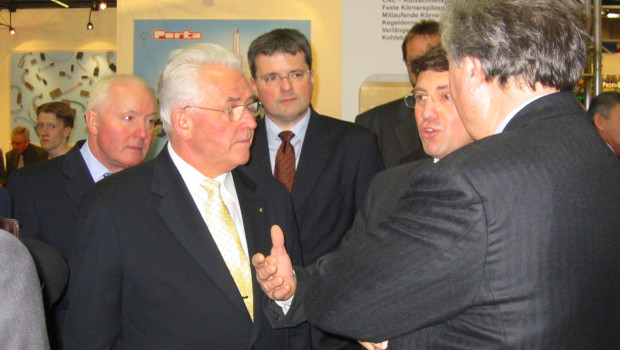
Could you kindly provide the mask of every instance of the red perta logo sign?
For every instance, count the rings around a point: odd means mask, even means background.
[[[160,29],[154,29],[153,32],[153,40],[193,40],[202,39],[202,32],[193,32],[187,29],[180,32],[168,31]]]

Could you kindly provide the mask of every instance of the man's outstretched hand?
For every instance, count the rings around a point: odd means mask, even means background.
[[[282,229],[275,224],[271,229],[272,247],[270,255],[266,257],[260,253],[255,254],[252,258],[252,263],[255,268],[257,279],[262,289],[271,300],[282,301],[290,299],[295,293],[297,284],[292,265],[291,259],[287,253],[284,245],[285,241]]]

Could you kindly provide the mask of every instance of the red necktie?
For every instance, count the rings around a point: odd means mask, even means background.
[[[295,136],[291,131],[283,131],[278,136],[282,141],[282,142],[277,152],[275,164],[274,176],[285,185],[291,193],[295,175],[295,154],[294,149],[290,142],[291,138]]]

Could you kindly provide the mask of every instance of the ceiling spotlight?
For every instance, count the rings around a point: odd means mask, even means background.
[[[87,30],[93,30],[94,28],[94,26],[91,20],[91,17],[93,9],[91,7],[91,10],[89,12],[89,17],[87,25]]]
[[[100,10],[105,10],[107,7],[107,2],[105,1],[100,1],[98,6]]]

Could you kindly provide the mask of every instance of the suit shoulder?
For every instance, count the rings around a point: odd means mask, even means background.
[[[426,160],[421,160],[407,163],[396,166],[382,171],[378,173],[373,180],[373,186],[388,186],[396,182],[402,181],[402,179],[409,177],[413,173],[433,164],[430,159],[424,159]]]
[[[359,124],[364,126],[369,125],[374,121],[381,119],[389,118],[397,114],[400,108],[403,100],[399,98],[399,99],[391,101],[381,105],[377,106],[358,115],[355,119],[355,123]]]
[[[61,170],[63,166],[65,160],[65,156],[61,156],[42,162],[34,163],[22,168],[12,172],[9,177],[11,178],[16,177],[20,177],[27,180],[40,180],[38,179],[49,181],[49,179],[57,176],[61,174]]]
[[[357,124],[347,121],[327,116],[316,114],[317,121],[322,124],[322,128],[327,131],[328,130],[335,134],[338,134],[339,137],[353,136],[362,137],[370,137],[372,134],[372,132],[366,128]]]

